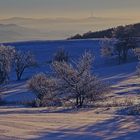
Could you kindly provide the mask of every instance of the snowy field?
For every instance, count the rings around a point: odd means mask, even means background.
[[[79,111],[73,110],[59,110],[51,111],[47,108],[41,108],[39,109],[16,106],[12,103],[21,103],[21,102],[33,100],[35,97],[31,92],[27,90],[26,80],[22,80],[21,82],[16,82],[14,78],[15,73],[11,72],[11,81],[7,86],[3,85],[1,93],[3,99],[10,104],[0,107],[0,139],[4,140],[24,139],[28,139],[55,140],[119,140],[139,140],[140,136],[140,116],[128,116],[123,113],[118,114],[118,108],[112,107],[101,107],[94,109],[84,109]],[[39,64],[38,68],[27,70],[24,75],[24,79],[30,78],[33,75],[39,72],[52,72],[46,62],[51,60],[53,55],[59,48],[63,48],[68,51],[70,56],[71,60],[74,60],[80,56],[85,50],[93,52],[95,58],[93,68],[93,72],[97,74],[101,78],[106,81],[110,84],[112,88],[112,92],[107,96],[117,99],[124,99],[128,97],[132,99],[139,99],[140,87],[140,79],[136,75],[136,67],[137,63],[133,57],[127,63],[122,65],[118,65],[115,57],[113,60],[106,60],[100,56],[100,42],[97,40],[80,40],[76,41],[47,41],[39,42],[41,41],[33,42],[10,43],[9,45],[15,46],[16,48],[24,51],[29,50],[34,53]]]

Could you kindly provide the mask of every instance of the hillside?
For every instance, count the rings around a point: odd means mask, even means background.
[[[105,38],[103,37],[111,38],[113,36],[112,33],[113,32],[115,28],[109,28],[111,29],[101,30],[103,31],[98,31],[94,32],[90,31],[81,35],[80,34],[76,34],[76,35],[69,38],[67,39],[82,39],[97,38]],[[138,24],[132,24],[132,25],[134,29],[135,34],[133,35],[136,37],[140,37],[140,23],[136,23]],[[126,25],[125,27],[124,25],[124,28],[128,26],[130,25]]]
[[[137,63],[136,58],[133,54],[128,60],[128,63],[120,65],[118,65],[118,59],[114,57],[111,59],[106,60],[106,59],[101,56],[100,51],[100,40],[77,40],[75,41],[72,40],[68,41],[41,41],[29,42],[9,43],[4,45],[9,45],[14,46],[18,49],[20,49],[26,51],[31,51],[35,56],[38,62],[39,66],[39,67],[27,70],[25,72],[23,75],[23,79],[27,79],[31,78],[34,74],[42,72],[52,73],[52,70],[49,65],[46,64],[46,62],[51,60],[53,56],[53,55],[62,45],[65,50],[69,52],[70,56],[70,61],[76,60],[80,56],[84,53],[85,50],[93,52],[95,58],[93,66],[93,72],[103,79],[107,79],[108,82],[113,86],[114,86],[119,83],[128,78],[135,73]],[[12,101],[17,102],[21,102],[31,100],[33,100],[35,97],[32,93],[28,91],[26,84],[26,80],[21,81],[20,83],[16,81],[14,72],[12,72],[10,76],[11,82],[9,85],[5,85],[7,86],[6,90],[4,87],[3,91],[4,95],[3,97],[5,101],[12,102]]]

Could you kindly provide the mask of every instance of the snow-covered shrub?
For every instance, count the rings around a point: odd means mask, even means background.
[[[34,67],[38,64],[37,63],[35,59],[33,54],[32,53],[28,51],[29,52],[16,51],[15,56],[15,68],[17,79],[17,80],[21,80],[21,78],[25,70],[29,68]]]
[[[102,83],[96,76],[92,74],[91,70],[92,66],[93,58],[91,54],[92,53],[86,52],[79,60],[79,61],[74,64],[76,65],[72,65],[65,62],[54,62],[53,64],[53,68],[56,74],[60,81],[62,93],[61,94],[66,98],[70,100],[74,100],[77,107],[81,107],[86,103],[84,102],[94,101],[104,96],[102,95],[107,92],[107,86]]]
[[[69,56],[68,52],[67,52],[62,48],[58,49],[58,50],[54,55],[53,61],[57,61],[62,62],[63,61],[68,62],[69,58]]]
[[[1,45],[0,48],[0,84],[1,84],[9,80],[9,74],[11,70],[11,68],[14,58],[15,53],[15,49],[13,47],[9,46],[5,46]]]
[[[58,83],[56,79],[52,78],[46,76],[46,74],[41,73],[39,74],[38,74],[33,77],[32,78],[32,79],[28,81],[28,88],[35,93],[36,97],[37,97],[35,101],[35,106],[39,107],[48,106],[55,104],[55,101],[57,101],[58,85]]]

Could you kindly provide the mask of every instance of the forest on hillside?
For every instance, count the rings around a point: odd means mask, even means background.
[[[131,34],[133,37],[140,37],[140,23],[138,23],[136,24],[129,25],[123,26],[119,26],[115,28],[110,28],[105,30],[93,32],[91,31],[88,32],[83,34],[84,35],[77,34],[73,36],[72,36],[69,38],[67,38],[71,40],[72,39],[84,39],[99,38],[105,38],[103,37],[112,38],[113,36],[114,29],[115,31],[116,29],[121,27],[125,29],[126,28],[130,26],[133,28],[134,32],[135,33]]]

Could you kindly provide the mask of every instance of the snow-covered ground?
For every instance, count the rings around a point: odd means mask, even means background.
[[[97,74],[97,75],[111,84],[115,85],[125,79],[129,77],[135,73],[137,62],[135,61],[131,61],[131,59],[135,59],[132,57],[129,61],[129,63],[122,65],[118,65],[118,63],[117,58],[109,59],[108,60],[102,57],[101,58],[100,47],[101,42],[99,40],[95,40],[89,39],[91,40],[83,40],[57,41],[43,41],[25,42],[9,43],[5,45],[10,45],[15,47],[17,49],[25,51],[31,51],[35,56],[39,64],[39,67],[30,69],[30,70],[25,71],[24,75],[23,76],[24,79],[27,79],[36,74],[41,72],[45,72],[47,73],[51,72],[50,67],[47,63],[47,61],[51,61],[54,54],[59,48],[63,48],[67,51],[69,52],[70,60],[71,61],[75,60],[81,56],[85,51],[90,51],[95,57],[95,59],[93,65],[93,72]],[[16,80],[15,77],[15,73],[13,72],[11,73],[11,77],[12,83],[11,81],[9,85],[6,85],[6,89],[4,88],[3,92],[5,95],[3,96],[4,100],[8,101],[9,102],[15,102],[15,101],[19,102],[26,101],[34,99],[35,96],[28,91],[27,89],[26,80],[24,80],[21,82],[13,82]]]
[[[3,140],[26,140],[24,139],[31,140],[139,140],[140,136],[140,116],[130,116],[118,115],[106,113],[104,113],[104,109],[100,110],[100,113],[97,113],[95,109],[75,112],[65,113],[51,113],[45,112],[45,109],[35,109],[19,108],[16,108],[12,109],[0,109],[0,139]]]
[[[32,139],[55,140],[77,140],[105,140],[123,140],[125,139],[130,140],[132,139],[139,140],[140,134],[140,117],[132,116],[125,116],[124,114],[118,115],[117,113],[117,109],[111,108],[103,108],[91,109],[83,110],[78,112],[74,111],[70,112],[59,111],[49,112],[47,108],[42,108],[38,109],[21,107],[15,108],[15,106],[5,106],[0,108],[0,139]],[[117,64],[117,60],[106,60],[100,56],[100,42],[97,40],[80,40],[76,41],[54,41],[32,42],[15,43],[9,44],[19,49],[24,50],[24,51],[28,50],[32,51],[35,55],[40,65],[40,67],[26,71],[24,75],[25,79],[30,77],[35,74],[41,72],[50,72],[50,69],[46,62],[51,60],[52,57],[58,48],[63,48],[69,52],[70,58],[74,60],[80,56],[85,50],[93,52],[95,59],[93,67],[93,72],[97,74],[102,79],[110,84],[112,88],[112,92],[108,95],[114,98],[124,98],[128,97],[132,98],[139,97],[140,89],[140,79],[136,75],[136,67],[137,63],[132,57],[133,61],[129,60],[128,63],[120,65]],[[17,83],[14,78],[15,75],[12,71],[11,82],[7,85],[3,86],[1,92],[3,100],[14,105],[15,102],[20,103],[33,100],[35,98],[34,94],[27,90],[26,80]]]

